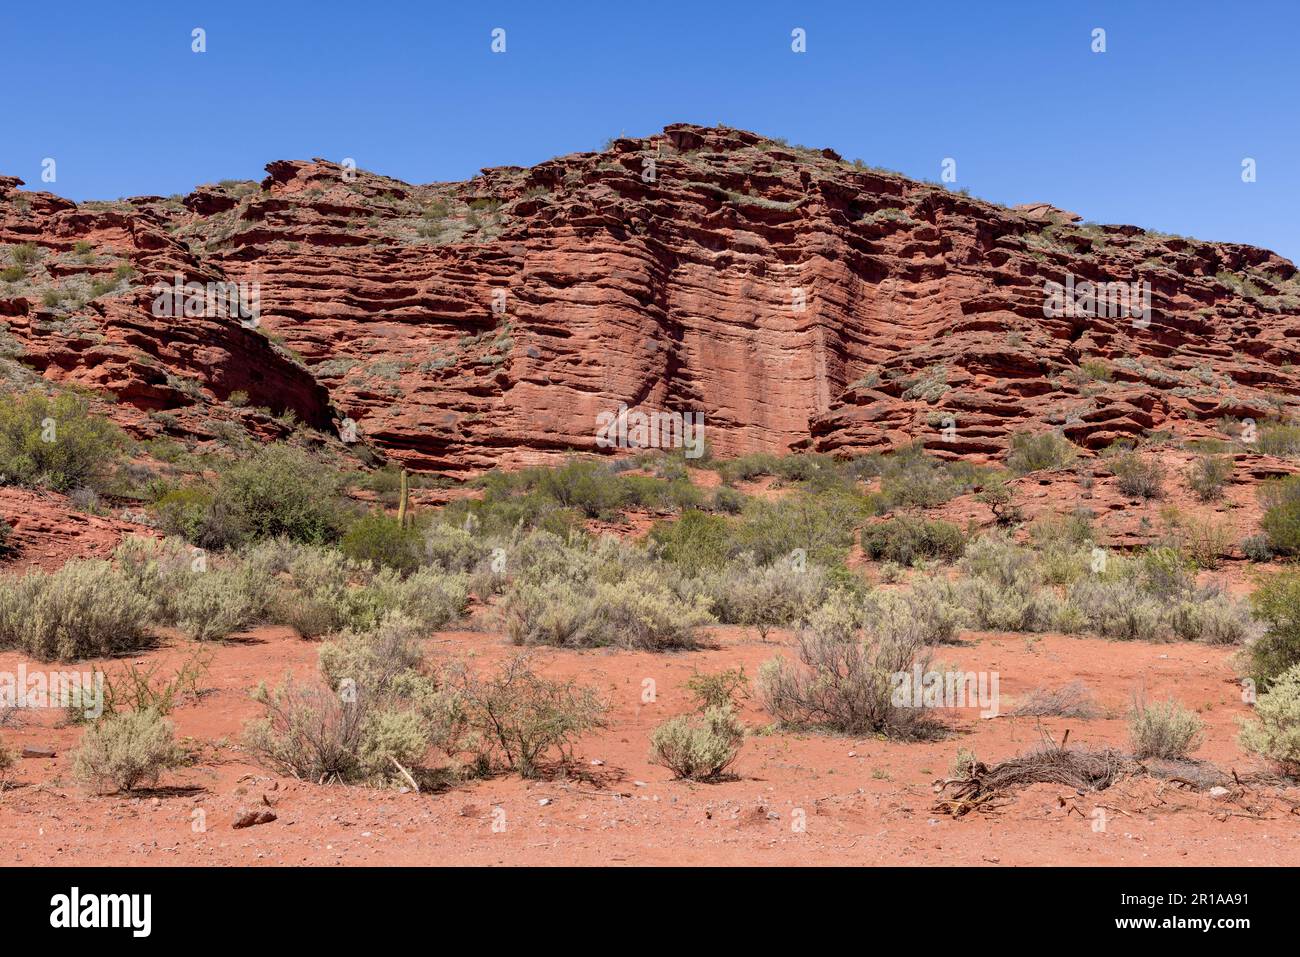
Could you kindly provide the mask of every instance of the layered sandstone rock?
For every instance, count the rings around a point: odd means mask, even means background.
[[[143,434],[163,427],[206,437],[226,417],[271,434],[286,410],[319,429],[354,423],[360,439],[413,468],[455,473],[555,459],[569,449],[598,451],[597,416],[619,408],[703,412],[707,440],[717,455],[800,448],[856,453],[920,440],[943,455],[997,457],[1016,431],[1058,428],[1087,448],[1153,430],[1206,435],[1222,416],[1262,418],[1287,411],[1296,393],[1300,292],[1294,265],[1263,249],[1152,234],[1131,226],[1090,226],[1044,202],[1013,209],[742,131],[677,124],[654,136],[522,168],[492,168],[469,182],[415,186],[319,160],[273,162],[263,183],[223,183],[174,200],[151,198],[80,206],[0,180],[0,243],[35,242],[60,277],[102,272],[124,258],[138,271],[128,291],[94,299],[74,312],[43,305],[41,289],[0,285],[0,313],[25,362],[46,376],[117,393],[119,419]],[[262,307],[258,329],[221,319],[159,321],[150,312],[149,283],[185,279],[257,283]],[[1150,316],[1044,315],[1045,283],[1150,283]],[[95,246],[92,267],[75,261],[78,240]],[[226,402],[237,389],[249,395],[245,409]]]

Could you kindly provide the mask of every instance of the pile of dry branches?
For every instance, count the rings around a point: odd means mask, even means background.
[[[975,759],[960,770],[960,776],[945,780],[939,789],[940,793],[954,787],[950,797],[939,802],[934,809],[958,817],[978,808],[991,809],[994,800],[1012,790],[1038,783],[1052,783],[1083,791],[1102,791],[1122,778],[1143,772],[1141,765],[1113,749],[1092,750],[1066,748],[1068,732],[1060,744],[1048,741],[1040,748],[990,767]]]

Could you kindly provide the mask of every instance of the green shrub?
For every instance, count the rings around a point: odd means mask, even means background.
[[[341,479],[306,453],[291,446],[269,445],[230,465],[221,475],[215,507],[228,507],[242,533],[241,541],[255,540],[283,536],[293,541],[322,545],[337,540],[344,524],[344,513],[340,495]]]
[[[1294,777],[1300,775],[1300,664],[1296,664],[1276,676],[1268,691],[1258,696],[1255,707],[1255,721],[1243,721],[1239,740],[1243,747],[1276,762],[1284,773]]]
[[[368,562],[404,573],[410,572],[420,565],[424,536],[414,527],[400,523],[397,519],[376,510],[352,522],[340,542],[340,549],[348,558],[358,562]]]
[[[1202,502],[1211,502],[1222,498],[1225,486],[1231,477],[1234,465],[1232,458],[1227,456],[1202,455],[1198,457],[1189,468],[1187,474],[1188,486]]]
[[[658,522],[651,528],[650,539],[659,546],[659,552],[663,559],[676,565],[689,574],[695,574],[706,568],[716,568],[724,565],[730,552],[732,537],[732,523],[725,518],[692,509],[684,512],[675,520]]]
[[[873,560],[893,561],[905,566],[915,564],[918,560],[933,559],[952,561],[962,556],[965,546],[965,536],[961,529],[948,522],[907,515],[900,515],[863,527],[861,534],[861,542],[864,552]]]
[[[1012,436],[1006,462],[1008,468],[1017,473],[1022,474],[1034,471],[1064,467],[1072,464],[1077,457],[1077,448],[1060,432],[1035,433],[1016,433]]]
[[[1135,704],[1129,719],[1129,732],[1134,755],[1139,758],[1185,759],[1203,740],[1203,723],[1197,715],[1174,701],[1169,701],[1148,705],[1141,702]]]
[[[425,561],[447,572],[470,572],[476,570],[491,553],[491,549],[482,539],[459,527],[436,521],[423,530],[423,552]]]
[[[1178,637],[1188,640],[1197,640],[1214,645],[1236,645],[1245,642],[1253,633],[1252,623],[1247,609],[1242,605],[1224,596],[1217,596],[1199,600],[1187,600],[1180,602],[1170,610],[1172,629]]]
[[[1271,561],[1273,557],[1273,553],[1268,536],[1263,534],[1258,534],[1245,537],[1241,544],[1242,552],[1248,560],[1254,563],[1263,563]]]
[[[134,589],[130,580],[104,560],[71,560],[54,573],[32,570],[22,577],[0,582],[0,647],[17,647],[39,660],[74,660],[137,650],[150,642],[150,601]]]
[[[676,778],[700,781],[715,781],[726,774],[738,757],[744,740],[745,730],[731,709],[726,707],[711,707],[699,716],[682,715],[672,718],[655,728],[651,736],[651,763],[669,768]]]
[[[1253,615],[1264,626],[1263,634],[1248,647],[1249,673],[1261,690],[1265,690],[1284,672],[1300,663],[1300,573],[1290,572],[1267,577],[1250,597]]]
[[[111,716],[86,730],[72,756],[72,773],[77,780],[102,792],[111,787],[117,791],[131,791],[139,784],[155,784],[162,772],[180,766],[185,753],[176,745],[172,723],[152,710],[145,709]]]
[[[1099,636],[1121,640],[1157,641],[1167,637],[1170,628],[1160,601],[1142,589],[1132,580],[1107,580],[1099,578],[1085,578],[1071,587],[1068,599],[1069,606],[1079,613],[1087,628]]]
[[[91,415],[85,400],[70,394],[59,395],[52,400],[37,391],[21,397],[10,395],[0,396],[0,472],[7,482],[65,492],[82,487],[103,488],[123,444],[122,434],[107,420]]]
[[[715,511],[732,515],[740,514],[743,510],[747,500],[744,494],[733,488],[726,486],[720,486],[715,490],[710,507]]]
[[[1271,551],[1276,554],[1291,556],[1300,555],[1300,476],[1289,476],[1285,478],[1264,482],[1259,489],[1259,498],[1265,510],[1260,524]]]
[[[1287,457],[1300,453],[1300,426],[1284,423],[1265,423],[1260,426],[1256,440],[1256,449],[1259,453]]]
[[[1229,527],[1225,524],[1190,518],[1182,524],[1182,535],[1184,546],[1192,562],[1199,568],[1213,570],[1221,566],[1223,557],[1231,550],[1231,537]]]
[[[789,562],[778,562],[771,565],[757,567],[742,563],[729,566],[720,574],[710,580],[707,588],[712,613],[722,622],[756,628],[765,642],[772,628],[800,624],[821,602],[827,590],[826,573],[818,566],[798,566]]]
[[[696,711],[703,712],[711,708],[730,708],[734,710],[738,707],[738,698],[747,696],[748,681],[743,668],[728,669],[713,673],[695,672],[685,686],[694,698],[696,703]]]
[[[605,707],[592,688],[581,686],[572,680],[552,681],[535,673],[524,656],[511,660],[487,678],[480,679],[464,676],[458,689],[465,703],[469,725],[478,732],[479,764],[487,769],[500,762],[527,779],[540,775],[542,762],[554,751],[562,761],[572,761],[572,748],[581,735],[604,726]]]
[[[1151,456],[1144,456],[1134,451],[1120,451],[1108,455],[1107,466],[1116,477],[1118,486],[1124,494],[1147,499],[1159,497],[1162,493],[1164,470],[1158,458]]]
[[[807,561],[830,566],[842,561],[851,545],[856,516],[866,503],[858,496],[820,496],[798,493],[774,502],[753,500],[733,530],[731,554],[749,553],[756,564],[765,565],[788,557],[801,550]]]

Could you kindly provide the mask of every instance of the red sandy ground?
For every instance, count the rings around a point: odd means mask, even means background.
[[[735,780],[711,785],[683,783],[648,761],[648,737],[655,724],[690,707],[684,684],[694,671],[741,666],[752,676],[763,661],[791,645],[788,632],[764,642],[739,628],[712,628],[706,650],[668,655],[614,651],[542,651],[535,656],[548,674],[578,677],[605,690],[611,704],[609,729],[582,739],[576,753],[581,776],[527,782],[510,776],[470,781],[436,794],[310,784],[270,774],[237,747],[241,724],[260,710],[247,698],[250,687],[288,671],[305,678],[315,667],[317,647],[282,628],[264,628],[239,641],[208,646],[213,655],[204,695],[173,712],[179,735],[201,750],[196,765],[167,775],[158,791],[130,797],[87,795],[70,780],[68,751],[80,731],[62,725],[62,712],[24,712],[0,733],[11,746],[54,746],[55,759],[23,758],[0,799],[0,855],[15,864],[149,865],[620,864],[677,865],[801,864],[1237,864],[1280,865],[1300,862],[1300,821],[1268,785],[1224,801],[1152,779],[1130,779],[1100,794],[1081,795],[1069,788],[1036,784],[993,813],[954,818],[933,811],[935,781],[945,776],[959,747],[970,749],[989,762],[1022,753],[1041,739],[1034,719],[983,719],[973,710],[943,712],[953,733],[945,740],[921,744],[790,733],[756,733],[746,741]],[[1068,727],[1072,744],[1125,746],[1124,710],[1136,690],[1154,699],[1172,695],[1202,713],[1207,739],[1195,756],[1244,775],[1264,768],[1235,744],[1238,717],[1246,714],[1228,650],[1187,643],[1143,644],[1064,636],[967,634],[968,645],[941,649],[938,658],[968,670],[999,671],[1004,711],[1033,688],[1085,681],[1108,716],[1091,720],[1044,719],[1042,728],[1059,738]],[[481,669],[514,653],[500,634],[457,630],[428,638],[427,651],[434,660],[455,654]],[[173,639],[139,659],[173,667],[193,652],[189,641]],[[238,812],[270,803],[278,820],[248,829],[231,829]],[[768,718],[749,701],[743,712],[752,729],[765,728]],[[657,701],[641,704],[642,682],[649,677],[657,684]],[[1093,809],[1106,804],[1106,830],[1093,831]],[[16,670],[22,656],[0,653],[0,670]],[[505,830],[492,830],[496,808],[504,812]],[[202,809],[207,830],[194,829],[195,810]],[[801,810],[807,830],[793,828]]]

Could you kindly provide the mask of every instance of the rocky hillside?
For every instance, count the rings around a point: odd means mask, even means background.
[[[922,440],[938,454],[996,458],[1017,431],[1057,428],[1088,449],[1158,429],[1189,437],[1212,433],[1221,417],[1262,419],[1289,413],[1300,385],[1300,280],[1292,263],[1264,249],[1150,233],[1134,226],[1095,226],[1043,203],[1010,210],[945,188],[737,130],[676,124],[647,139],[616,139],[602,152],[571,154],[528,168],[492,167],[468,182],[416,186],[320,160],[272,162],[266,180],[201,186],[189,195],[77,204],[0,180],[0,362],[11,381],[33,373],[115,398],[111,414],[132,433],[214,439],[232,427],[270,437],[302,423],[327,433],[354,427],[362,444],[418,470],[463,474],[494,466],[546,461],[571,449],[596,451],[596,416],[619,408],[703,412],[707,442],[716,454],[806,449],[859,452]],[[1149,316],[1044,315],[1047,283],[1150,283]],[[172,284],[249,283],[261,302],[255,323],[221,315],[158,316],[156,283]]]

